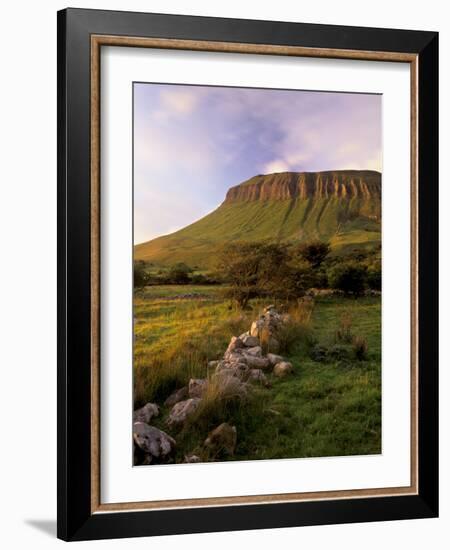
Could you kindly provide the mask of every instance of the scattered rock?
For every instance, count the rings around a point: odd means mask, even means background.
[[[224,356],[224,360],[228,363],[235,363],[244,362],[245,358],[241,351],[237,352],[237,351],[235,352],[225,352]]]
[[[271,353],[269,353],[267,354],[267,358],[269,361],[271,366],[275,366],[276,364],[281,362],[285,360],[283,358],[282,356]]]
[[[193,414],[197,408],[201,400],[200,398],[192,398],[176,403],[173,407],[166,422],[169,427],[179,426],[183,424],[189,416]]]
[[[253,347],[248,347],[248,348],[243,351],[245,352],[243,352],[245,356],[250,355],[254,357],[262,357],[262,350],[261,346],[258,345]]]
[[[224,401],[236,399],[244,401],[248,397],[249,385],[247,382],[249,369],[247,367],[247,371],[242,371],[232,368],[226,369],[214,375],[212,381],[214,384],[214,395],[215,399]]]
[[[167,434],[161,430],[142,422],[136,422],[133,426],[133,438],[135,443],[147,456],[143,462],[147,464],[164,460],[173,450],[176,444],[175,440]]]
[[[259,338],[261,332],[264,326],[264,320],[262,319],[258,319],[252,323],[250,330],[250,335],[254,337]]]
[[[235,377],[240,380],[244,380],[250,368],[244,363],[233,363],[231,364],[224,361],[217,367],[215,372],[214,379],[224,382],[227,378],[231,377]]]
[[[185,455],[184,459],[184,463],[200,463],[201,461],[200,457],[194,454],[190,454],[192,455]]]
[[[259,346],[259,342],[258,338],[247,333],[247,334],[242,335],[239,337],[240,339],[243,343],[245,347],[252,348],[256,346]]]
[[[245,361],[248,366],[248,367],[256,369],[266,369],[270,367],[270,361],[265,357],[254,357],[250,355],[246,355],[245,357]]]
[[[274,368],[273,373],[275,376],[280,377],[284,377],[292,373],[293,373],[293,367],[291,363],[283,361],[284,362],[277,363]]]
[[[258,383],[264,386],[265,387],[269,387],[270,385],[267,379],[267,378],[261,369],[251,369],[248,374],[248,381],[251,382]]]
[[[379,296],[381,295],[381,291],[373,289],[367,289],[364,293],[365,296],[376,297],[374,296]]]
[[[333,289],[322,289],[312,288],[307,291],[306,296],[317,297],[315,296],[324,297],[331,296],[335,293]]]
[[[231,339],[226,351],[225,354],[231,353],[235,351],[244,347],[244,344],[242,340],[238,337],[233,336]]]
[[[202,397],[206,390],[208,386],[208,379],[190,379],[188,387],[188,391],[189,397],[193,398],[197,398]]]
[[[281,315],[276,311],[275,306],[270,305],[264,308],[263,313],[259,318],[252,323],[250,330],[250,335],[256,338],[266,346],[270,352],[275,353],[279,350],[279,343],[276,337],[277,331],[283,323],[286,323],[290,318],[288,314]]]
[[[248,370],[246,359],[244,355],[239,355],[230,359],[225,359],[219,362],[215,370],[216,373],[226,369],[238,368],[243,369],[247,368]]]
[[[147,403],[147,404],[133,412],[133,422],[143,422],[149,424],[152,418],[159,416],[159,407],[155,404],[151,403]]]
[[[188,397],[188,387],[186,386],[179,389],[174,392],[165,400],[164,405],[168,407],[172,407],[177,403],[184,400]]]
[[[222,454],[233,455],[236,447],[237,439],[237,431],[235,426],[231,426],[227,423],[222,423],[212,431],[209,434],[203,445],[215,456]]]

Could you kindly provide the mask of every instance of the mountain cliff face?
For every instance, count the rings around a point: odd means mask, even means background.
[[[163,265],[168,265],[182,261],[190,265],[208,268],[214,264],[214,252],[223,242],[240,240],[253,241],[263,240],[297,242],[316,239],[329,241],[335,253],[354,248],[366,248],[378,245],[381,241],[381,174],[374,171],[347,171],[338,171],[298,173],[288,172],[256,176],[229,189],[223,202],[216,210],[194,223],[174,233],[135,246],[135,257]]]
[[[247,181],[229,189],[226,196],[225,203],[234,203],[239,201],[258,200],[318,199],[338,198],[347,199],[358,198],[366,200],[381,200],[381,176],[378,172],[370,171],[336,171],[334,172],[316,172],[302,173],[288,172],[256,176]]]

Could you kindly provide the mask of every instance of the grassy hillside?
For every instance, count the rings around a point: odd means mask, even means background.
[[[135,258],[153,262],[160,265],[170,265],[179,261],[203,268],[211,267],[214,262],[214,252],[222,243],[237,240],[257,241],[261,240],[284,241],[302,241],[314,239],[329,240],[336,254],[342,249],[347,250],[356,244],[358,248],[375,246],[381,242],[381,195],[368,192],[365,187],[356,190],[353,179],[340,184],[337,192],[333,187],[324,191],[322,182],[314,183],[303,194],[295,187],[289,189],[284,181],[270,181],[269,191],[264,198],[260,197],[268,186],[253,179],[230,190],[226,200],[213,212],[192,224],[174,233],[135,246]]]

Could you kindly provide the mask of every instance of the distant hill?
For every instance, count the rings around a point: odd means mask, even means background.
[[[203,218],[172,234],[163,236],[135,246],[135,259],[141,259],[161,265],[170,265],[177,262],[184,262],[191,266],[207,268],[214,264],[214,253],[221,244],[228,241],[256,241],[263,240],[297,242],[318,239],[329,241],[334,253],[338,254],[356,248],[371,248],[381,243],[381,173],[374,171],[341,170],[321,172],[287,172],[256,176],[229,189],[223,203],[215,210]]]

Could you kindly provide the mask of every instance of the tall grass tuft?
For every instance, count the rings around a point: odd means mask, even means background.
[[[313,335],[311,323],[311,317],[315,303],[312,301],[300,301],[295,306],[291,306],[288,310],[288,315],[286,321],[281,325],[277,331],[276,338],[279,343],[279,352],[286,354],[292,353],[302,345],[308,348],[313,344]]]
[[[352,326],[353,321],[351,313],[348,311],[344,311],[340,317],[339,326],[335,334],[335,338],[337,342],[342,342],[350,344],[353,341]]]
[[[368,348],[367,339],[363,337],[355,336],[352,343],[353,352],[356,359],[360,361],[367,360],[368,356]]]

